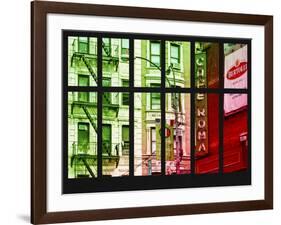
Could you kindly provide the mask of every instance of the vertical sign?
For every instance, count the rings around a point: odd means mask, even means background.
[[[196,134],[195,141],[195,157],[199,157],[207,154],[208,152],[208,131],[207,108],[207,94],[205,93],[196,93],[195,96],[195,111],[196,109],[195,116],[195,136]],[[207,84],[206,63],[206,54],[205,52],[197,53],[195,55],[195,84],[197,88],[207,88]]]

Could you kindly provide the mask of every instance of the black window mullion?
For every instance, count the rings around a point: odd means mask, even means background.
[[[161,90],[162,88],[161,95],[161,139],[161,175],[165,175],[166,167],[166,154],[165,149],[166,151],[165,130],[166,121],[165,114],[165,98],[166,100],[165,91],[165,86],[166,70],[165,72],[166,64],[165,59],[166,53],[165,40],[161,40],[160,60],[161,66]]]
[[[98,139],[97,156],[97,169],[98,177],[102,177],[102,113],[103,115],[102,106],[103,93],[102,90],[102,37],[100,36],[98,36],[97,41],[97,65],[98,77],[98,81],[97,85],[98,89],[97,116],[97,123],[98,131],[97,135]]]
[[[190,83],[191,90],[190,113],[191,111],[190,120],[190,162],[190,166],[191,174],[195,174],[195,43],[193,40],[191,43],[191,60]]]
[[[134,176],[134,94],[133,90],[134,82],[134,40],[135,39],[131,38],[129,40],[129,91],[130,89],[129,96],[129,176]]]
[[[224,161],[223,163],[224,149],[224,105],[224,44],[225,43],[221,42],[219,44],[219,86],[220,90],[223,90],[219,95],[219,119],[218,117],[219,125],[219,173],[223,173],[223,167]]]

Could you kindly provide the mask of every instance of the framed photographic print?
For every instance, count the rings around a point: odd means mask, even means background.
[[[273,208],[273,22],[272,16],[129,7],[36,1],[31,3],[32,11],[32,88],[31,92],[32,107],[31,222],[36,223],[49,223],[160,216],[269,209]]]

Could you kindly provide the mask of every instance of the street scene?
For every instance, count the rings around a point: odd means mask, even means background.
[[[130,55],[130,39],[112,38],[101,38],[101,55],[98,50],[98,38],[94,37],[68,36],[68,72],[67,83],[68,87],[79,87],[79,91],[67,91],[67,124],[68,178],[96,178],[100,172],[105,177],[121,177],[130,175],[130,153],[133,148],[133,176],[157,176],[163,173],[161,162],[165,161],[165,175],[191,174],[191,123],[194,122],[194,137],[195,173],[217,173],[219,165],[219,94],[195,92],[194,99],[191,99],[191,55],[194,55],[194,78],[195,88],[219,88],[219,44],[213,43],[195,42],[195,53],[191,54],[191,43],[187,41],[165,41],[164,52],[160,40],[133,39],[133,59]],[[224,146],[226,153],[224,163],[224,171],[229,172],[242,170],[247,168],[247,94],[224,94],[224,127],[225,131]],[[245,81],[247,77],[245,65],[245,49],[241,54],[236,54],[247,46],[236,44],[225,44],[225,64],[230,66],[226,72],[225,88],[242,83],[238,88],[247,88]],[[240,125],[235,129],[229,129],[233,121],[239,121]],[[191,121],[191,104],[194,100],[194,121]],[[98,148],[100,148],[102,166],[98,167]],[[161,159],[163,146],[165,146],[165,159]],[[162,118],[165,122],[164,132],[161,132]],[[133,63],[133,76],[130,76],[130,67]],[[101,134],[101,147],[98,147],[98,138]],[[99,57],[101,57],[101,73],[99,73]],[[165,133],[165,142],[162,142],[161,133]],[[165,58],[165,73],[163,74],[163,58]],[[242,53],[244,58],[237,62],[237,58],[241,57]],[[132,134],[134,142],[129,142]],[[134,132],[130,133],[131,124]],[[233,82],[227,83],[227,78]],[[235,68],[231,67],[233,61]],[[133,82],[129,81],[133,77]],[[93,87],[88,89],[83,87]],[[102,167],[102,171],[97,170]]]

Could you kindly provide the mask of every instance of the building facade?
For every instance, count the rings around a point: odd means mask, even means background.
[[[68,149],[69,161],[68,165],[69,178],[97,176],[97,92],[69,92],[68,97]],[[129,154],[130,150],[129,135],[129,92],[104,92],[102,100],[103,104],[102,138],[103,166],[102,175],[107,176],[126,176],[129,172]],[[134,120],[134,153],[135,175],[158,175],[161,170],[160,148],[161,144],[160,130],[161,110],[160,99],[162,95],[158,92],[149,92],[134,93]],[[175,160],[180,157],[180,170],[188,174],[190,156],[189,131],[190,123],[189,118],[190,94],[166,94],[165,99],[167,132],[169,132],[166,143],[167,174],[175,173]],[[97,71],[97,38],[91,37],[68,37],[68,86],[86,86],[96,87],[98,82]],[[129,87],[129,39],[102,38],[102,86],[107,87]],[[160,41],[140,40],[135,40],[134,45],[134,87],[160,88],[161,84],[161,64]],[[190,42],[166,42],[166,87],[190,87]]]

